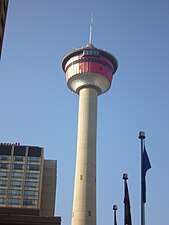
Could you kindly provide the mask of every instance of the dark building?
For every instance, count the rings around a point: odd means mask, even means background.
[[[61,225],[61,217],[54,217],[55,202],[56,184],[57,160],[44,160],[44,152],[43,148],[34,146],[24,146],[17,144],[0,144],[0,224],[21,224],[25,225],[27,224],[31,225],[36,224]]]
[[[0,57],[1,59],[2,48],[3,40],[4,36],[5,26],[7,14],[8,4],[8,0],[0,0]]]
[[[0,214],[0,224],[5,225],[42,225],[60,225],[61,223],[61,218],[59,217],[50,217],[34,216],[28,215],[30,216],[24,215],[6,214]]]

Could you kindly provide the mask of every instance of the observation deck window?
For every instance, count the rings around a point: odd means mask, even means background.
[[[100,55],[98,50],[94,49],[88,49],[83,51],[83,56],[97,56],[98,57]]]

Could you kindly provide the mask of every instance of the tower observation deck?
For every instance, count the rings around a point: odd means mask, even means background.
[[[79,90],[85,87],[92,87],[96,89],[99,95],[105,92],[110,88],[113,76],[117,69],[117,61],[115,57],[109,53],[100,49],[95,48],[92,44],[88,44],[86,47],[75,50],[71,52],[66,55],[65,56],[62,61],[62,67],[66,75],[67,84],[70,90],[76,93],[79,93]]]
[[[65,55],[62,61],[62,67],[66,75],[67,84],[69,89],[79,95],[79,104],[78,125],[77,144],[76,167],[74,186],[74,194],[72,216],[72,225],[96,225],[96,144],[97,122],[97,97],[110,89],[113,76],[117,69],[118,65],[116,58],[106,51],[96,48],[91,44],[89,44],[84,47],[73,51]]]

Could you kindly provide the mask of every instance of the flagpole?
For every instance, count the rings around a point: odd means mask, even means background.
[[[139,134],[139,138],[141,141],[141,225],[145,225],[145,204],[143,200],[143,158],[144,144],[144,140],[146,137],[145,138],[145,133],[144,131],[140,131]]]
[[[118,210],[117,205],[113,205],[114,217],[114,225],[118,225],[117,224],[116,211]]]
[[[126,173],[123,174],[124,186],[124,194],[125,192],[125,183],[128,179],[128,174]],[[126,225],[126,221],[125,210],[125,203],[124,205],[124,225]]]

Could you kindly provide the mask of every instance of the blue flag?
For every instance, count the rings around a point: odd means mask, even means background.
[[[150,161],[146,151],[145,147],[144,145],[144,149],[142,157],[142,199],[145,204],[146,202],[146,173],[151,167]]]
[[[130,201],[128,187],[126,179],[125,181],[125,187],[124,202],[125,206],[124,213],[124,225],[132,225],[131,212],[130,205]]]

